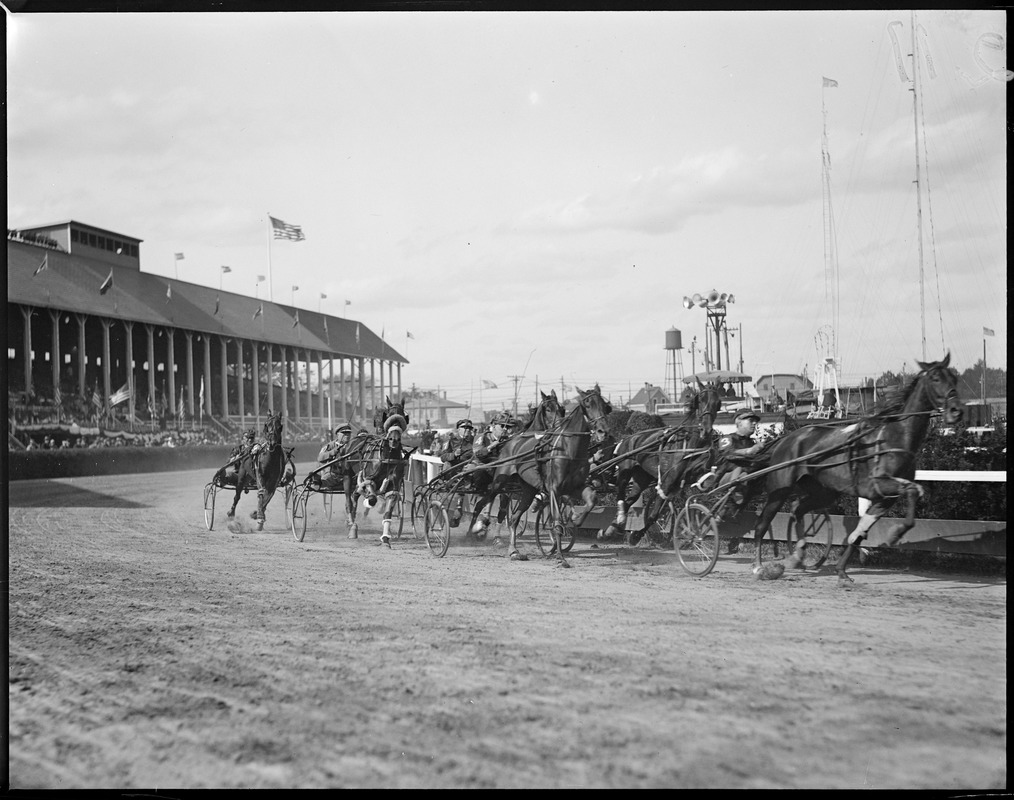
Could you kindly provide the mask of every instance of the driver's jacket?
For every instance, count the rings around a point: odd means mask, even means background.
[[[493,434],[491,428],[488,428],[476,436],[472,444],[472,462],[485,464],[494,461],[503,442],[510,438],[506,432],[501,438],[497,439]]]
[[[452,432],[440,455],[441,460],[449,465],[454,465],[470,459],[472,455],[474,437],[466,438]]]

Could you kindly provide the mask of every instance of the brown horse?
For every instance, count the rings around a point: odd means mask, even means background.
[[[714,419],[721,407],[721,392],[715,383],[703,384],[698,378],[697,390],[690,399],[683,420],[674,428],[659,428],[643,430],[623,437],[616,446],[610,461],[616,464],[616,517],[598,537],[602,539],[624,534],[628,511],[652,484],[656,486],[656,492],[644,501],[643,524],[641,530],[630,532],[628,543],[634,545],[650,530],[664,507],[665,502],[681,485],[688,469],[707,466],[707,458],[693,457],[683,449],[695,444],[695,433],[709,442]],[[674,456],[678,456],[675,466],[671,463]],[[695,430],[699,423],[701,427],[699,432]]]
[[[850,426],[808,425],[783,436],[772,445],[763,485],[767,501],[758,516],[753,538],[760,542],[786,498],[795,493],[801,498],[793,512],[797,532],[802,530],[804,514],[826,508],[840,495],[866,498],[872,502],[847,540],[846,548],[836,565],[840,583],[853,583],[845,567],[871,528],[902,496],[907,500],[906,516],[891,527],[887,543],[893,547],[914,524],[916,503],[924,491],[914,480],[918,453],[929,433],[931,416],[941,414],[946,425],[954,425],[963,417],[963,406],[958,396],[956,371],[949,367],[950,353],[941,362],[917,363],[921,369],[891,406]],[[801,538],[789,561],[790,566],[801,565],[806,542]]]
[[[579,497],[587,479],[589,467],[588,458],[592,430],[605,434],[606,417],[612,409],[597,384],[593,390],[578,390],[578,402],[557,427],[529,437],[520,436],[509,440],[501,451],[490,490],[494,495],[509,491],[518,493],[519,501],[509,518],[510,536],[508,555],[511,560],[525,561],[527,557],[516,549],[518,523],[539,492],[548,502],[549,513],[547,519],[558,521],[562,519],[560,501],[563,496]],[[560,566],[569,567],[561,547],[559,524],[551,524],[552,536]]]
[[[237,467],[237,485],[235,498],[228,515],[229,519],[234,518],[237,505],[245,487],[253,481],[257,485],[258,508],[251,515],[257,522],[257,530],[263,530],[266,508],[273,496],[282,478],[285,461],[285,455],[282,445],[282,421],[281,412],[269,416],[263,428],[266,441],[256,452],[244,456]]]
[[[553,429],[562,423],[565,413],[554,388],[549,395],[541,391],[541,401],[532,414],[526,426],[504,442],[496,451],[495,461],[499,461],[509,442],[518,439],[531,438],[537,433]],[[470,477],[473,491],[480,494],[474,505],[468,531],[474,531],[482,509],[495,500],[496,494],[489,491],[492,485],[494,474],[494,466],[473,468]],[[497,522],[505,522],[507,506],[506,500],[502,500]],[[503,493],[502,498],[510,498],[510,493]],[[467,469],[467,465],[463,465],[463,469]]]

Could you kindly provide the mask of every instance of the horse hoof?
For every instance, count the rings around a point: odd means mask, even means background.
[[[854,585],[854,581],[851,577],[844,573],[838,573],[838,583],[839,587],[846,588],[850,588]]]
[[[509,557],[511,561],[528,561],[528,556],[516,550],[510,553]]]
[[[556,567],[559,568],[571,568],[572,566],[569,562],[560,560],[556,563]]]
[[[381,534],[380,540],[382,544],[389,548],[391,547],[391,538],[389,534]]]
[[[256,526],[258,531],[263,531],[264,526],[264,522],[262,521],[258,521],[257,526]]]
[[[358,538],[358,534],[356,530],[350,530],[347,538],[351,540],[353,539],[357,539]]]

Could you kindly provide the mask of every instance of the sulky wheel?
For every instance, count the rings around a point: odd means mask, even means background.
[[[284,488],[284,496],[285,508],[289,509],[292,497],[295,487],[295,481],[290,481]]]
[[[795,531],[796,517],[790,514],[787,527],[787,538],[790,543],[805,539],[805,547],[803,553],[803,559],[800,566],[805,569],[818,569],[826,560],[830,551],[832,539],[832,527],[829,515],[823,512],[807,512],[802,517],[800,529]]]
[[[717,561],[719,550],[719,536],[716,520],[707,507],[694,503],[688,503],[679,513],[672,518],[672,539],[675,552],[684,570],[695,577],[703,577],[711,572]]]
[[[309,488],[303,487],[296,491],[292,499],[290,510],[290,525],[295,541],[299,542],[303,541],[306,531],[307,515],[306,510],[309,492]]]
[[[209,531],[213,530],[215,505],[215,499],[218,488],[214,482],[206,484],[204,492],[204,511],[206,526]]]
[[[428,546],[432,554],[436,557],[443,557],[446,553],[450,540],[450,527],[447,512],[443,505],[437,502],[431,502],[426,510],[424,524],[424,535]]]
[[[553,536],[553,527],[560,540],[563,552],[570,552],[575,542],[575,530],[570,518],[569,507],[560,507],[564,520],[555,520],[552,516],[549,504],[539,509],[536,516],[534,527],[534,533],[537,545],[544,556],[549,556],[556,552],[556,547]]]

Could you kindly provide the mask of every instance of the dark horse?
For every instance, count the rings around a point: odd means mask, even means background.
[[[476,529],[476,524],[482,510],[495,499],[496,494],[489,491],[492,485],[495,468],[492,464],[498,462],[509,442],[516,439],[531,438],[537,434],[554,428],[562,422],[565,413],[554,388],[549,395],[540,391],[541,399],[524,428],[505,441],[498,449],[490,466],[472,468],[471,473],[472,490],[481,496],[475,502],[470,522],[467,530],[473,533]],[[503,523],[507,506],[502,502],[497,521]],[[510,497],[510,492],[505,492],[504,497]],[[470,465],[463,465],[465,471]]]
[[[387,407],[379,411],[375,417],[374,422],[375,430],[379,433],[386,432],[392,424],[397,424],[403,431],[407,429],[409,416],[405,409],[404,400],[396,401],[392,401],[389,396],[385,396],[385,400]]]
[[[234,501],[228,515],[230,519],[234,518],[237,505],[245,487],[252,482],[257,486],[258,505],[256,511],[251,513],[251,517],[257,521],[257,530],[263,530],[266,508],[273,496],[282,478],[285,464],[285,455],[282,445],[282,416],[278,413],[269,416],[263,427],[263,432],[266,440],[255,453],[251,453],[242,458],[237,468],[237,486]]]
[[[490,491],[493,495],[508,491],[517,491],[520,499],[509,517],[510,535],[508,555],[512,560],[527,560],[526,556],[518,551],[516,546],[517,530],[522,515],[526,513],[537,493],[542,494],[553,520],[561,521],[561,497],[580,497],[588,476],[590,440],[593,430],[604,435],[606,431],[606,417],[612,409],[597,384],[594,389],[585,391],[578,389],[578,403],[564,418],[560,424],[541,435],[520,436],[510,439],[501,450]],[[561,546],[559,524],[552,524],[551,531],[560,566],[569,567]]]
[[[616,446],[611,461],[616,461],[616,517],[598,538],[624,534],[628,511],[652,484],[657,487],[654,495],[645,498],[642,529],[630,533],[629,544],[637,544],[659,517],[666,499],[680,487],[689,467],[706,466],[707,458],[694,458],[680,451],[696,445],[698,437],[710,441],[714,419],[721,406],[721,392],[715,383],[703,384],[698,378],[697,390],[690,398],[684,418],[676,428],[658,428],[642,430],[623,437]],[[679,456],[677,468],[671,468],[672,456]],[[665,464],[660,470],[660,457]],[[700,430],[695,430],[699,422]]]
[[[846,548],[837,563],[839,582],[854,582],[845,572],[848,562],[873,525],[903,496],[907,501],[906,516],[891,527],[886,538],[893,547],[914,524],[916,504],[924,490],[914,481],[917,457],[930,429],[930,416],[941,414],[946,425],[955,425],[964,415],[957,389],[957,374],[949,367],[950,353],[941,362],[917,363],[920,370],[890,407],[847,427],[811,424],[784,435],[773,444],[765,481],[766,503],[757,519],[754,536],[759,543],[785,500],[794,492],[801,497],[794,511],[796,530],[801,532],[804,514],[828,507],[841,494],[868,499],[872,502],[847,540]],[[801,538],[788,563],[795,566],[801,563],[806,541]]]

